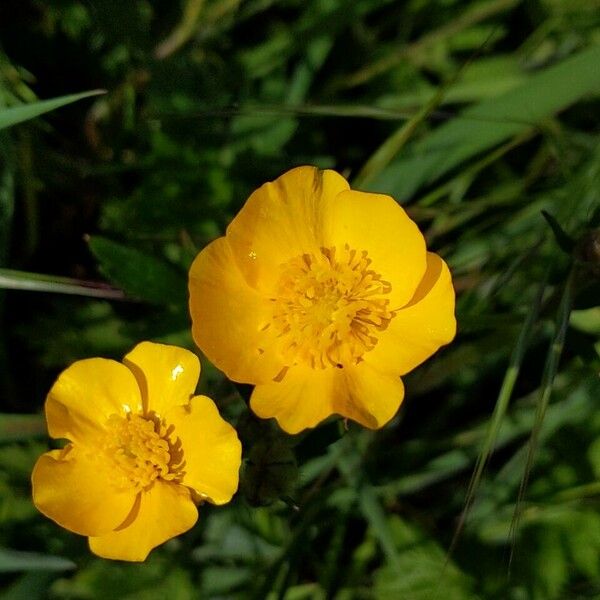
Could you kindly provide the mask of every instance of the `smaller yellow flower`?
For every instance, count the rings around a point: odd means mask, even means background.
[[[105,558],[142,562],[153,548],[191,528],[198,519],[196,504],[204,500],[217,504],[226,504],[237,490],[242,447],[234,429],[221,418],[213,401],[205,396],[193,396],[200,374],[200,363],[194,354],[181,348],[143,341],[124,357],[124,363],[98,358],[76,361],[61,374],[48,394],[45,407],[49,436],[70,441],[63,449],[50,451],[39,458],[32,473],[33,502],[41,512],[66,529],[88,537],[91,551]]]

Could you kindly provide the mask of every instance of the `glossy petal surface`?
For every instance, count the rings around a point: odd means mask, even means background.
[[[264,328],[270,322],[271,308],[268,301],[248,285],[238,270],[226,238],[219,238],[202,250],[195,260],[190,270],[190,310],[192,318],[192,331],[195,342],[215,365],[235,381],[254,383],[271,380],[283,368],[283,362],[276,354]]]
[[[232,249],[237,265],[249,285],[268,293],[274,286],[278,276],[278,267],[288,259],[306,253],[316,253],[323,244],[323,221],[326,208],[335,201],[339,193],[349,189],[347,181],[333,170],[322,171],[314,167],[304,166],[288,171],[274,181],[266,183],[253,193],[227,229],[227,239]]]
[[[111,415],[142,411],[142,401],[139,388],[135,378],[129,369],[122,364],[115,361],[101,358],[92,358],[75,362],[62,372],[48,394],[45,406],[49,435],[54,438],[65,438],[83,445],[92,445],[103,433],[105,425]]]
[[[174,427],[174,436],[181,442],[185,460],[184,476],[181,483],[192,488],[215,504],[223,504],[230,501],[238,486],[238,475],[241,462],[241,445],[234,428],[222,419],[214,402],[206,396],[195,396],[188,405],[175,407],[168,412],[165,419],[168,424]]]
[[[43,455],[38,459],[32,474],[33,500],[36,507],[44,514],[66,529],[82,535],[99,535],[109,532],[122,523],[129,513],[134,503],[135,495],[131,490],[118,490],[113,487],[109,473],[99,461],[96,454],[70,447],[64,450],[54,450]]]
[[[170,539],[190,529],[197,522],[198,512],[191,498],[190,491],[183,486],[171,483],[155,482],[151,489],[140,494],[140,498],[134,509],[122,526],[115,531],[96,537],[90,537],[89,541],[90,549],[96,554],[105,558],[133,561],[144,561],[152,549]]]
[[[335,413],[372,428],[381,427],[394,416],[405,394],[401,377],[451,340],[455,333],[454,292],[448,268],[438,256],[427,253],[424,237],[405,211],[389,196],[350,190],[346,180],[333,172],[303,167],[291,170],[253,193],[227,230],[227,234],[202,251],[190,271],[190,308],[194,325],[194,339],[204,353],[234,381],[255,384],[250,406],[259,417],[277,419],[281,427],[291,434],[313,426]]]
[[[454,315],[455,296],[450,273],[446,263],[435,253],[427,253],[427,271],[409,304],[397,312],[386,331],[382,334],[376,347],[365,356],[365,361],[383,371],[402,375],[412,370],[432,355],[442,346],[449,343],[454,337],[456,332],[456,321]]]
[[[275,418],[282,429],[291,434],[295,434],[307,428],[313,427],[326,418],[336,412],[336,399],[343,390],[343,379],[337,371],[332,369],[325,369],[317,371],[302,367],[295,367],[290,369],[281,381],[256,386],[251,396],[250,405],[255,414],[262,418]]]
[[[325,245],[342,247],[346,244],[358,251],[366,251],[372,262],[370,267],[392,285],[389,307],[393,310],[402,306],[410,300],[425,272],[426,264],[426,250],[424,238],[415,223],[408,217],[403,209],[389,196],[349,190],[340,194],[327,212],[327,233]]]
[[[124,362],[131,370],[136,378],[142,394],[145,412],[153,411],[161,416],[173,406],[186,404],[193,394],[196,388],[200,374],[200,363],[198,357],[186,349],[174,346],[147,342],[142,342],[124,357]]]
[[[364,362],[358,365],[344,369],[347,391],[336,404],[337,412],[371,429],[378,429],[387,423],[396,413],[404,397],[404,386],[400,378],[386,374],[380,372],[367,363]]]
[[[73,532],[89,536],[91,549],[102,557],[141,562],[155,546],[189,529],[197,521],[196,494],[219,504],[229,501],[237,488],[242,449],[234,429],[221,418],[214,403],[207,397],[191,398],[197,384],[200,368],[198,358],[189,351],[169,345],[144,342],[134,348],[124,359],[127,366],[110,360],[92,359],[76,362],[62,373],[48,396],[46,410],[51,435],[72,440],[64,449],[46,453],[37,461],[32,474],[34,504],[42,513]]]

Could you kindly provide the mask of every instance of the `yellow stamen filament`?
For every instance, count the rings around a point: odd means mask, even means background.
[[[300,255],[283,265],[276,295],[271,299],[274,307],[273,320],[283,355],[291,365],[301,363],[316,369],[335,367],[359,363],[364,354],[374,348],[378,340],[377,334],[385,329],[395,314],[388,308],[391,284],[383,280],[380,275],[370,268],[371,262],[366,251],[358,251],[346,245],[342,248],[321,248],[320,253]]]
[[[135,414],[130,414],[125,417],[114,415],[109,418],[107,426],[108,433],[104,447],[104,451],[108,457],[115,484],[119,487],[133,487],[140,490],[148,488],[155,480],[178,481],[183,477],[183,453],[178,439],[174,444],[171,440],[172,431],[166,427],[163,421],[152,415],[145,417]]]

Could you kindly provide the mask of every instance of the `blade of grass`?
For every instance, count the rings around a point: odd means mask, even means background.
[[[189,0],[184,4],[183,14],[181,20],[165,40],[164,40],[155,48],[154,55],[157,59],[161,60],[166,58],[175,52],[180,48],[194,36],[203,7],[205,3],[204,0]]]
[[[4,109],[0,111],[0,130],[10,127],[22,122],[30,120],[51,111],[80,100],[106,93],[103,89],[91,91],[63,96],[56,98],[8,108]]]
[[[510,535],[512,542],[509,563],[509,570],[512,562],[523,501],[539,443],[540,433],[549,402],[563,349],[573,302],[575,278],[576,270],[572,268],[565,284],[558,312],[555,333],[547,355],[539,395],[535,420],[529,441],[525,467],[521,481],[510,530]]]
[[[493,0],[489,2],[476,4],[463,12],[460,16],[436,30],[425,35],[414,43],[400,48],[384,57],[357,71],[343,80],[341,87],[352,87],[364,84],[374,77],[383,73],[407,58],[421,53],[426,49],[492,16],[510,9],[518,4],[520,0]]]
[[[520,370],[532,333],[533,328],[538,316],[547,282],[549,270],[547,270],[546,275],[540,283],[536,296],[528,312],[514,349],[499,392],[489,426],[468,487],[464,506],[462,511],[447,554],[447,560],[449,560],[457,544],[467,519],[476,494],[486,465],[492,453],[516,383]]]
[[[410,119],[381,145],[367,161],[354,179],[353,186],[360,189],[367,187],[390,163],[398,154],[419,127],[435,110],[442,102],[447,92],[484,48],[491,37],[492,33],[481,46],[461,66],[448,81],[441,85],[432,98]]]
[[[9,289],[66,294],[117,300],[122,300],[126,299],[124,292],[101,282],[93,282],[69,278],[0,268],[0,289]]]
[[[600,61],[600,46],[592,46],[530,77],[527,82],[499,96],[485,100],[463,111],[460,116],[434,130],[417,143],[413,143],[370,182],[369,188],[399,198],[411,198],[423,185],[430,185],[455,168],[519,134],[536,123],[540,122],[590,94],[600,91],[600,70],[596,67]]]
[[[70,560],[65,558],[30,552],[23,552],[0,548],[0,573],[27,571],[61,571],[74,569],[77,566]]]

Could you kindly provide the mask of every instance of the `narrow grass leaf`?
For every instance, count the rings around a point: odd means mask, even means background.
[[[499,96],[484,101],[463,111],[460,116],[439,127],[418,142],[407,147],[401,155],[369,182],[367,187],[371,190],[390,194],[403,200],[412,197],[421,187],[432,183],[459,165],[504,142],[578,101],[587,95],[600,92],[600,46],[593,46],[573,56],[530,77],[526,83]]]
[[[100,282],[94,282],[64,277],[27,272],[9,269],[0,269],[0,289],[7,289],[75,295],[108,299],[124,299],[125,295],[122,291]]]
[[[448,552],[448,558],[452,554],[461,534],[481,481],[484,469],[495,446],[520,370],[531,336],[533,327],[537,319],[546,285],[548,272],[540,284],[534,301],[531,305],[518,338],[501,386],[487,432],[472,475],[467,492],[464,506]]]
[[[13,126],[19,123],[33,119],[41,115],[82,99],[104,94],[105,90],[94,90],[91,91],[63,96],[57,98],[6,108],[0,111],[0,130]]]
[[[23,552],[0,548],[0,572],[41,571],[62,571],[74,569],[76,566],[74,562],[65,558],[47,555],[31,552]]]
[[[529,442],[525,467],[522,478],[511,524],[511,537],[513,541],[511,555],[512,560],[516,535],[518,530],[520,513],[539,442],[540,434],[549,402],[563,349],[573,302],[575,275],[576,269],[572,269],[566,281],[558,311],[556,329],[546,359],[538,401],[536,415]]]

